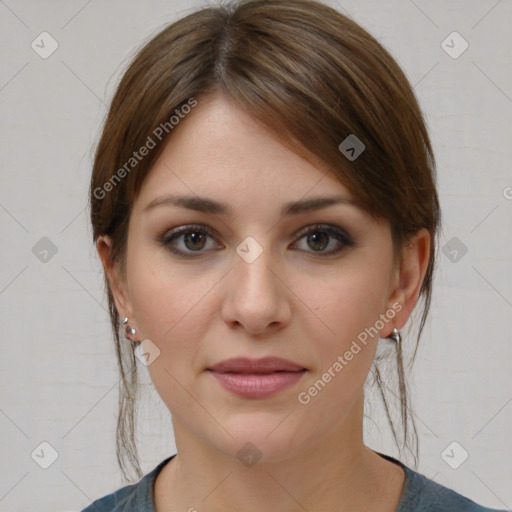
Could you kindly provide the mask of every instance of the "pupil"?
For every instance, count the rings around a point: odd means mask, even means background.
[[[190,233],[186,235],[186,239],[187,241],[192,240],[192,245],[197,244],[202,238],[204,243],[204,238],[203,234],[195,233]],[[198,247],[195,246],[191,247],[187,245],[190,249],[201,249],[202,247],[201,245]]]
[[[310,239],[313,239],[313,243],[316,244],[320,241],[320,247],[314,247],[312,248],[319,249],[324,249],[327,245],[327,240],[329,236],[327,233],[320,232],[316,232],[316,233],[310,236]],[[321,243],[323,238],[324,244]],[[320,233],[320,236],[318,236],[318,233]]]

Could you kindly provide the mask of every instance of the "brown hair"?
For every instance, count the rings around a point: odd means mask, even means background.
[[[436,237],[441,215],[436,188],[435,161],[422,113],[408,80],[396,62],[377,40],[352,20],[320,2],[312,0],[243,0],[224,5],[205,7],[167,26],[140,49],[124,74],[114,95],[95,154],[90,190],[91,219],[94,243],[101,234],[112,238],[112,259],[119,262],[124,276],[127,234],[131,208],[150,169],[172,131],[169,121],[171,115],[195,98],[199,101],[208,94],[219,90],[302,156],[316,155],[374,218],[388,219],[392,232],[395,261],[399,263],[402,247],[423,227],[431,233],[430,260],[420,292],[424,305],[412,364],[429,309],[436,250]],[[120,340],[120,323],[106,275],[105,283],[121,378],[117,430],[117,459],[125,478],[127,459],[139,478],[141,474],[134,435],[137,370],[133,347]],[[401,349],[398,344],[396,358],[404,446],[408,446],[408,422],[412,421],[415,438],[415,465],[418,452],[417,436],[409,406]],[[357,159],[350,162],[338,147],[349,134],[354,134],[367,148]],[[394,438],[401,451],[386,397],[390,389],[383,380],[375,357],[374,374]],[[159,126],[166,126],[165,135],[143,159],[133,163],[133,152],[144,145]],[[132,162],[133,170],[127,169],[126,162]]]

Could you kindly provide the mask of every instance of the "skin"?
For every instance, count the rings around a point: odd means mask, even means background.
[[[125,278],[110,257],[110,238],[100,237],[96,245],[114,295],[117,311],[137,329],[136,340],[150,339],[161,353],[148,367],[152,382],[171,413],[178,455],[160,472],[155,485],[155,501],[158,512],[177,510],[219,511],[223,510],[296,512],[375,510],[393,512],[400,501],[405,479],[403,470],[366,447],[363,441],[363,387],[375,354],[378,337],[373,338],[306,406],[298,402],[297,394],[308,389],[351,345],[358,335],[398,303],[402,309],[378,332],[382,338],[390,335],[394,326],[401,330],[416,304],[428,262],[430,234],[422,229],[408,245],[400,265],[393,266],[391,231],[387,221],[376,221],[356,205],[343,204],[280,219],[281,204],[294,200],[334,194],[351,197],[346,188],[323,169],[320,162],[307,161],[280,144],[267,130],[219,94],[203,99],[175,131],[144,182],[130,217]],[[205,369],[211,365],[236,355],[257,358],[269,355],[290,359],[309,369],[298,384],[265,399],[243,399],[224,389]],[[168,205],[142,211],[152,200],[166,193],[198,195],[229,203],[234,216],[214,215]],[[194,223],[209,226],[215,234],[204,241],[175,239],[174,246],[195,256],[189,259],[173,254],[157,239],[175,228]],[[297,236],[298,231],[315,223],[339,226],[353,238],[355,246],[345,246],[332,237],[316,242],[306,235]],[[235,248],[248,236],[252,236],[264,251],[250,264],[238,255]],[[245,467],[236,456],[245,443],[252,442],[263,456],[253,467]],[[338,248],[338,254],[321,257]]]

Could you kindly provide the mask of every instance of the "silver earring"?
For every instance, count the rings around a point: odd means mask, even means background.
[[[122,324],[125,330],[125,332],[126,336],[129,341],[136,341],[131,338],[136,334],[136,329],[135,329],[130,325],[128,323],[128,317],[125,317]]]
[[[402,338],[401,340],[401,335],[399,331],[395,326],[391,335],[391,338],[395,341],[397,345],[401,344]]]

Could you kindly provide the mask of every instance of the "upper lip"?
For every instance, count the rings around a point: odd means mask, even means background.
[[[220,372],[251,373],[270,373],[278,371],[299,371],[307,369],[302,366],[286,359],[275,357],[264,357],[259,359],[241,358],[234,358],[228,359],[207,368],[209,370]]]

